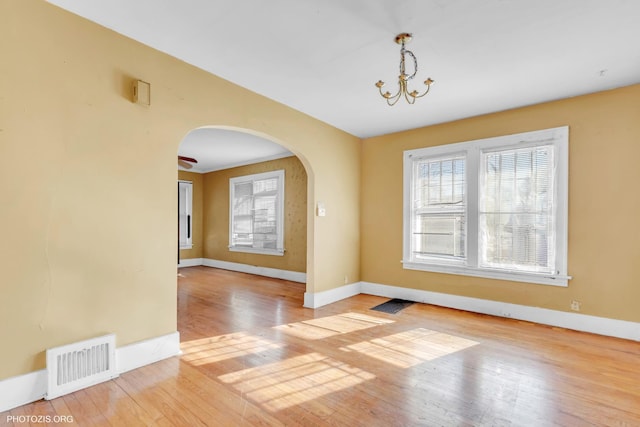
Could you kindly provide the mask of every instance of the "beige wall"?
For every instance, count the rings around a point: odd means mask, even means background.
[[[307,268],[308,290],[323,290],[342,285],[347,274],[353,282],[359,280],[360,140],[316,120],[119,35],[40,0],[0,1],[0,198],[3,202],[0,212],[0,267],[2,271],[0,323],[0,379],[44,368],[44,349],[109,332],[116,333],[119,346],[176,331],[176,156],[179,143],[190,130],[203,126],[225,126],[249,131],[282,144],[298,155],[307,170],[309,190]],[[148,108],[131,103],[131,85],[134,78],[151,82],[152,106]],[[312,208],[318,199],[326,202],[329,215],[316,221]]]
[[[205,243],[204,258],[299,272],[306,272],[307,196],[307,178],[303,164],[294,156],[286,158],[218,171],[205,174],[204,179],[205,188],[204,217],[205,225],[204,237]],[[285,214],[284,245],[286,250],[283,256],[256,254],[229,251],[229,178],[279,170],[285,170]]]
[[[203,174],[179,170],[177,179],[192,182],[192,249],[180,249],[180,260],[186,259],[203,258],[203,213]]]
[[[571,299],[582,302],[581,313],[636,322],[640,321],[640,243],[640,229],[637,225],[640,208],[640,192],[634,187],[640,183],[640,84],[630,87],[523,108],[365,140],[363,144],[361,227],[362,279],[365,281],[565,311],[569,311]],[[569,237],[568,258],[569,274],[574,277],[566,288],[407,270],[402,269],[402,155],[404,150],[548,128],[566,125],[570,127],[569,213]]]

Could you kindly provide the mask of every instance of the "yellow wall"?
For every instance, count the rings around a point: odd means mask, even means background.
[[[362,257],[361,272],[365,281],[565,311],[569,311],[571,299],[582,302],[581,313],[636,322],[640,321],[640,234],[639,230],[640,194],[636,187],[640,182],[640,84],[630,87],[472,118],[410,131],[368,139],[363,142],[361,248]],[[569,125],[569,227],[568,258],[569,274],[574,277],[566,288],[407,270],[402,269],[402,155],[405,150],[555,127]]]
[[[0,323],[0,379],[44,368],[44,349],[109,332],[116,333],[119,346],[176,331],[176,178],[176,155],[180,141],[190,130],[207,125],[245,129],[286,146],[300,158],[307,171],[309,192],[307,266],[308,290],[319,291],[342,285],[346,274],[354,281],[359,280],[359,218],[360,140],[341,131],[39,0],[0,1],[0,201],[0,269],[2,273]],[[151,82],[151,108],[131,103],[131,86],[134,78]],[[316,221],[312,208],[318,199],[326,202],[329,215]]]
[[[306,272],[307,196],[307,180],[306,173],[302,164],[296,156],[218,171],[205,174],[204,180],[205,186],[205,205],[204,209],[205,227],[204,239],[205,241],[204,258],[232,262],[298,272]],[[237,177],[271,171],[285,169],[285,198],[284,245],[286,250],[283,256],[256,254],[229,251],[229,178]]]
[[[203,258],[203,182],[203,174],[179,170],[177,179],[192,182],[192,249],[180,249],[180,260],[199,258]]]

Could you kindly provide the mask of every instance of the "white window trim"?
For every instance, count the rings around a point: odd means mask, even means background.
[[[193,249],[193,215],[192,211],[193,207],[193,185],[192,181],[178,180],[178,185],[183,184],[188,184],[187,188],[187,197],[185,209],[186,210],[186,214],[189,218],[188,223],[189,228],[186,243],[179,243],[179,249]],[[178,200],[179,207],[180,209],[180,200]],[[180,211],[179,209],[178,215],[180,215]],[[180,195],[177,196],[180,197]]]
[[[238,177],[230,178],[229,183],[230,187],[229,200],[229,251],[236,252],[282,256],[285,254],[284,243],[284,189],[285,170],[278,170]],[[254,248],[242,246],[233,246],[233,221],[234,215],[233,208],[233,204],[235,189],[235,184],[243,182],[250,182],[278,177],[278,186],[277,190],[278,194],[277,218],[277,223],[276,227],[277,233],[277,249],[263,248]]]
[[[418,149],[404,151],[403,177],[403,268],[408,269],[514,281],[557,286],[568,286],[568,281],[572,278],[567,274],[568,230],[568,126],[549,129]],[[543,141],[553,143],[557,154],[555,159],[556,177],[555,183],[556,229],[556,256],[557,274],[546,274],[516,271],[508,271],[478,267],[478,197],[480,192],[479,171],[480,152],[499,148],[524,147],[534,145]],[[466,171],[468,219],[467,240],[467,263],[444,262],[440,263],[426,262],[417,262],[412,260],[410,238],[411,234],[413,162],[413,157],[440,156],[453,154],[462,152],[468,153]],[[472,187],[471,182],[479,183]]]

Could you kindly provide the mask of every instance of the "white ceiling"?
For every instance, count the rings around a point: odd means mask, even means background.
[[[284,147],[258,136],[226,129],[212,128],[201,128],[191,131],[181,142],[179,150],[180,155],[196,159],[199,162],[188,169],[179,166],[179,169],[199,173],[205,173],[248,164],[288,157],[294,155]]]
[[[220,0],[48,0],[53,3],[134,39],[362,138],[633,84],[640,82],[640,0]],[[373,84],[382,78],[392,92],[398,75],[399,47],[392,39],[400,32],[413,32],[414,39],[407,47],[417,55],[419,69],[415,81],[417,90],[428,76],[436,80],[430,93],[413,105],[400,104],[388,107]]]

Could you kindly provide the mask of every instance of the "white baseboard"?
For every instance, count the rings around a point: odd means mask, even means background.
[[[441,306],[479,313],[511,318],[586,332],[638,341],[640,341],[640,323],[548,309],[475,298],[398,287],[365,282],[361,282],[361,293],[394,298],[399,298]]]
[[[199,266],[203,265],[203,258],[195,258],[191,259],[181,259],[177,266],[179,268],[188,267]]]
[[[117,370],[119,374],[174,356],[181,354],[180,345],[180,336],[178,331],[173,333],[124,346],[116,349]]]
[[[325,291],[315,293],[311,292],[305,292],[304,297],[304,302],[303,306],[309,308],[317,308],[357,295],[361,293],[361,282],[357,282],[352,284],[341,286],[337,288]]]
[[[0,381],[0,412],[6,411],[22,405],[43,399],[47,391],[47,386],[48,382],[46,370],[40,370],[26,374],[5,379]]]
[[[125,346],[116,349],[116,360],[119,374],[180,354],[179,332],[176,332],[136,343]],[[45,369],[5,379],[0,381],[0,413],[44,398],[47,392],[47,370]]]
[[[206,266],[240,272],[275,278],[302,283],[306,283],[306,273],[256,266],[244,264],[204,258],[202,265]]]
[[[316,308],[353,296],[360,293],[391,298],[397,298],[490,315],[511,318],[575,330],[631,340],[640,341],[640,323],[548,309],[455,295],[441,293],[366,282],[360,282],[317,293],[305,293],[305,307]]]

